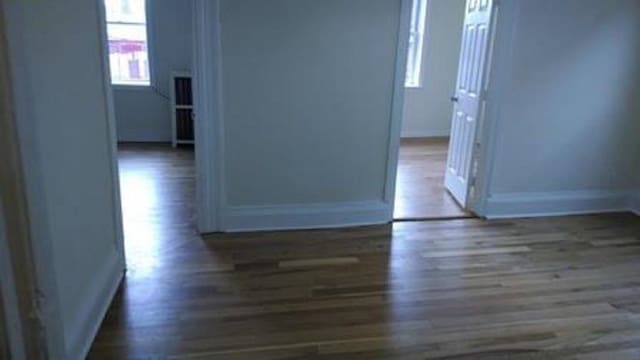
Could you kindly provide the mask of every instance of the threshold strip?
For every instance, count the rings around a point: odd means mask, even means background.
[[[398,218],[394,218],[392,222],[394,223],[399,222],[419,222],[442,221],[454,220],[475,219],[481,219],[474,215],[469,214],[469,215],[450,216],[434,217],[412,217]]]

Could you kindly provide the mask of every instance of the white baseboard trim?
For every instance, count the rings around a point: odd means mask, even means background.
[[[420,138],[441,137],[449,137],[450,135],[450,130],[444,131],[440,130],[442,131],[402,131],[401,134],[401,138]]]
[[[623,191],[565,191],[567,192],[523,193],[499,194],[488,197],[485,215],[488,219],[534,217],[573,215],[625,211],[629,211],[629,203],[630,193]]]
[[[80,307],[77,310],[79,314],[75,323],[69,325],[76,325],[68,332],[64,332],[71,335],[65,337],[67,356],[68,359],[85,359],[96,336],[109,307],[124,276],[125,269],[124,260],[115,256],[96,277],[90,288],[91,297]]]
[[[362,202],[327,204],[286,205],[276,206],[240,206],[228,207],[222,212],[221,225],[223,231],[230,232],[274,230],[287,230],[333,228],[382,224],[389,223],[392,219],[392,210],[390,204],[380,201],[373,201],[369,202]]]

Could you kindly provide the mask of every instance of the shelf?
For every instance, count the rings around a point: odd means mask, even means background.
[[[172,126],[172,143],[174,147],[180,144],[194,144],[195,130],[193,118],[193,104],[192,81],[190,74],[182,72],[172,72],[170,81],[171,85],[171,97],[170,106]]]

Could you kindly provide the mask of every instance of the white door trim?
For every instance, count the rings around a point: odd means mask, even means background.
[[[398,34],[398,44],[396,52],[394,83],[392,98],[392,102],[389,140],[387,145],[388,149],[388,154],[385,185],[383,201],[388,205],[388,221],[392,221],[395,202],[395,197],[400,143],[402,126],[402,122],[404,114],[404,105],[405,83],[410,29],[411,23],[412,0],[402,0],[401,7],[401,16]]]
[[[114,186],[113,191],[114,195],[112,203],[114,211],[113,217],[114,227],[117,236],[115,246],[118,252],[119,260],[123,270],[126,265],[124,246],[124,238],[122,214],[121,204],[120,181],[118,163],[118,156],[116,122],[113,92],[111,85],[110,67],[109,63],[106,27],[106,15],[103,0],[96,0],[96,5],[98,12],[98,31],[100,38],[100,60],[103,71],[103,93],[106,104],[105,110],[106,114],[106,136],[109,147],[108,151],[111,153],[110,162],[110,169],[112,180]]]
[[[219,0],[195,0],[193,11],[194,20],[193,31],[194,42],[193,47],[193,85],[194,91],[196,188],[198,227],[200,233],[216,232],[220,230],[220,218],[224,200],[224,166],[222,78],[221,37],[219,18]]]
[[[471,197],[468,203],[469,210],[482,217],[488,214],[490,191],[492,183],[497,146],[500,134],[500,124],[502,120],[502,98],[512,70],[514,45],[518,30],[519,2],[515,1],[496,1],[492,36],[493,40],[487,72],[487,82],[485,106],[485,113],[482,120],[478,141],[481,145],[477,157],[477,164],[476,183]]]

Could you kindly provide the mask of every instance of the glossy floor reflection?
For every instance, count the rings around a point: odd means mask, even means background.
[[[195,214],[194,210],[195,188],[194,155],[192,149],[186,148],[173,149],[167,145],[133,144],[120,145],[119,154],[119,162],[123,224],[125,236],[125,248],[129,273],[136,276],[151,275],[166,268],[172,261],[172,250],[184,246],[195,246],[189,239],[198,238],[195,226]]]
[[[469,216],[454,200],[444,187],[444,179],[448,149],[448,138],[413,138],[411,139],[402,139],[400,148],[394,216],[395,219],[420,218],[435,218]]]
[[[640,352],[640,271],[640,218],[626,214],[487,222],[476,219],[397,223],[393,225],[332,230],[233,234],[199,237],[194,230],[193,157],[189,151],[158,147],[126,146],[121,151],[122,192],[129,272],[109,311],[88,357],[102,359],[196,358],[201,359],[413,359],[440,358],[471,359],[637,359]]]

